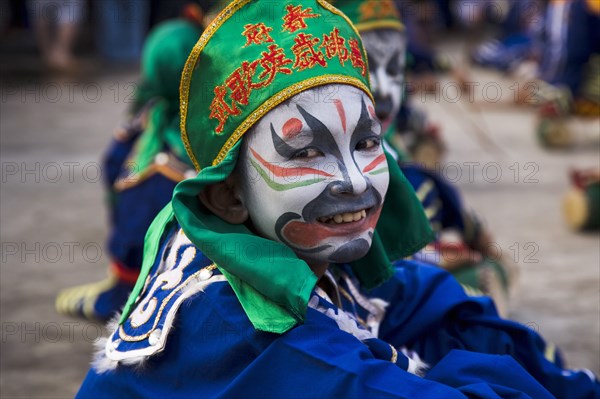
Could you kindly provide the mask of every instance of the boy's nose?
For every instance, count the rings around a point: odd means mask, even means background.
[[[330,186],[332,194],[351,194],[356,195],[364,193],[368,189],[369,183],[359,169],[355,167],[352,168],[349,168],[347,176],[345,176],[344,180],[340,180],[336,182]]]
[[[385,69],[380,67],[375,72],[377,85],[376,89],[372,89],[376,97],[391,97],[393,89],[391,78],[386,72]]]

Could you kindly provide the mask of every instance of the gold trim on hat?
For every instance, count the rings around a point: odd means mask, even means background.
[[[401,31],[405,31],[405,27],[403,23],[399,21],[389,20],[380,20],[376,21],[358,23],[355,25],[357,30],[361,32],[364,32],[377,29],[392,29]]]
[[[324,75],[307,79],[303,81],[296,83],[282,90],[278,93],[268,99],[249,115],[236,129],[223,146],[217,156],[212,162],[212,166],[215,166],[221,162],[229,151],[250,128],[260,119],[271,110],[295,95],[311,88],[328,84],[346,84],[354,86],[362,90],[373,100],[373,98],[368,87],[359,79],[343,75]]]

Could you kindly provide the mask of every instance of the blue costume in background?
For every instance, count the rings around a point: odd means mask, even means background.
[[[542,2],[538,0],[510,0],[507,16],[499,24],[499,38],[482,43],[472,54],[473,61],[483,66],[492,67],[505,71],[515,68],[521,62],[534,55],[535,50],[538,44],[543,17]]]
[[[173,191],[178,182],[168,178],[163,174],[157,173],[134,185],[133,184],[122,190],[114,190],[118,180],[127,181],[130,177],[131,169],[126,161],[131,154],[134,142],[124,142],[114,139],[109,148],[104,160],[104,167],[107,172],[107,189],[111,194],[111,202],[110,213],[111,229],[108,241],[108,246],[111,256],[125,268],[131,269],[133,273],[137,273],[142,263],[143,255],[144,235],[155,217],[166,205],[171,200]],[[168,147],[165,147],[165,152],[169,151]]]
[[[546,14],[545,29],[544,51],[540,68],[540,78],[549,84],[568,87],[573,95],[578,95],[585,76],[584,69],[592,54],[600,54],[600,5],[594,4],[594,0],[575,0],[571,1],[551,1]]]
[[[493,298],[500,314],[504,316],[508,314],[510,289],[514,284],[514,276],[509,264],[504,261],[495,250],[495,246],[481,240],[480,235],[485,234],[483,225],[474,214],[466,210],[456,186],[447,181],[440,173],[410,162],[401,162],[400,166],[403,173],[414,189],[434,230],[439,233],[450,230],[459,233],[462,241],[448,243],[438,240],[423,250],[415,254],[413,258],[423,262],[447,268],[469,294],[477,296],[488,295]],[[451,262],[447,265],[445,254]],[[472,251],[478,254],[473,256]]]
[[[439,173],[425,168],[419,165],[408,162],[406,163],[401,163],[401,169],[403,173],[415,190],[434,229],[438,231],[444,229],[455,229],[463,234],[467,233],[464,208],[457,189],[442,177]]]
[[[329,294],[319,287],[314,290],[304,323],[281,335],[255,330],[226,280],[180,231],[174,230],[163,240],[162,255],[158,257],[138,307],[121,327],[112,334],[76,396],[82,398],[125,397],[216,397],[247,398],[322,397],[364,398],[375,397],[414,398],[531,398],[600,399],[600,385],[589,372],[564,370],[560,356],[533,331],[516,323],[500,319],[489,298],[469,298],[449,274],[440,269],[409,261],[397,262],[394,278],[368,293],[361,289],[350,268],[343,265],[332,266],[328,280],[332,288]],[[416,376],[411,367],[419,355],[431,368],[422,377]]]

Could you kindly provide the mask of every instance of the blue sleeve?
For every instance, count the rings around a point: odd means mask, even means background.
[[[539,384],[515,363],[492,372],[500,363],[497,356],[461,357],[460,368],[455,367],[453,359],[448,360],[447,367],[441,361],[426,379],[408,373],[389,361],[375,359],[366,346],[353,336],[340,330],[333,320],[313,309],[309,309],[305,323],[282,335],[263,333],[253,329],[228,285],[211,286],[182,307],[164,352],[149,359],[139,367],[120,365],[115,371],[99,374],[91,369],[78,394],[77,398],[155,397],[184,398],[352,398],[501,399],[548,399],[552,398]]]
[[[542,385],[559,399],[585,399],[600,398],[600,386],[597,380],[582,371],[564,370],[559,353],[547,359],[546,353],[552,350],[536,332],[518,323],[500,318],[491,299],[484,297],[468,297],[451,275],[441,269],[412,262],[398,262],[395,279],[374,294],[388,300],[392,304],[380,329],[381,338],[395,345],[407,344],[427,362],[435,365],[453,350],[461,350],[496,355],[509,355],[517,361]]]
[[[470,397],[486,397],[493,394],[503,398],[523,398],[531,396],[533,398],[554,398],[551,394],[530,376],[512,357],[505,355],[493,355],[457,350],[453,350],[440,361],[428,372],[426,379],[437,381],[452,387],[460,387],[461,392]]]

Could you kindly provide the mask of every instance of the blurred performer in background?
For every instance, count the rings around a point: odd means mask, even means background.
[[[600,118],[600,0],[551,0],[547,11],[544,27],[543,51],[539,71],[539,79],[535,93],[525,93],[522,97],[523,101],[531,100],[540,106],[539,112],[538,137],[542,143],[550,147],[566,147],[574,142],[574,132],[565,124],[570,117],[590,117],[596,119]]]
[[[504,72],[515,72],[523,62],[536,57],[536,49],[543,24],[545,10],[547,1],[537,0],[512,0],[507,2],[507,8],[504,13],[500,13],[497,23],[499,30],[496,38],[483,42],[472,52],[471,57],[474,63],[482,66],[494,68]]]
[[[189,53],[200,36],[204,9],[197,4],[189,4],[183,11],[185,18],[167,21],[155,27],[146,40],[142,57],[142,78],[138,85],[130,121],[117,131],[104,158],[104,167],[109,196],[111,229],[108,241],[108,250],[112,259],[106,280],[64,290],[57,296],[56,307],[60,313],[105,321],[122,307],[137,278],[142,263],[144,236],[151,222],[158,213],[170,200],[176,184],[194,172],[180,136],[179,85],[182,71]]]
[[[409,1],[396,0],[396,3],[404,25],[407,44],[406,67],[404,71],[407,83],[401,107],[396,117],[396,131],[402,135],[402,144],[396,142],[398,146],[403,146],[415,161],[433,167],[441,161],[445,150],[439,126],[430,122],[425,112],[410,101],[411,96],[418,92],[434,92],[439,89],[439,74],[450,73],[460,80],[460,74],[446,58],[437,53],[433,46],[432,31],[437,22],[436,16],[444,17],[444,25],[452,22],[445,19],[447,8],[442,6],[447,2]]]
[[[572,121],[590,121],[597,124],[600,113],[600,0],[524,0],[510,2],[507,15],[501,22],[501,33],[499,39],[483,43],[472,54],[473,61],[480,65],[492,67],[508,72],[514,72],[521,81],[516,102],[538,106],[538,121],[536,134],[541,144],[549,148],[563,148],[587,141],[587,136],[593,135],[592,141],[598,142],[598,132],[595,127],[587,135],[585,125],[573,127]]]
[[[36,40],[44,61],[50,69],[61,71],[72,71],[75,67],[75,57],[73,53],[74,44],[77,37],[78,27],[85,15],[86,7],[86,0],[59,1],[45,0],[28,0],[27,5],[29,16],[34,28]]]
[[[486,294],[493,297],[501,313],[506,314],[508,291],[513,278],[498,257],[493,246],[491,237],[475,215],[465,209],[457,189],[449,184],[440,174],[415,162],[411,162],[411,156],[405,152],[402,141],[396,140],[398,130],[394,124],[403,101],[405,65],[407,44],[404,26],[401,21],[399,12],[393,1],[379,0],[363,0],[339,1],[333,3],[350,17],[360,33],[368,55],[372,89],[375,100],[375,113],[382,122],[382,126],[385,136],[384,144],[400,163],[401,169],[414,188],[434,231],[440,234],[445,231],[454,230],[460,237],[460,241],[449,243],[439,240],[417,255],[418,259],[436,264],[452,272],[460,281],[468,292],[474,295]]]

